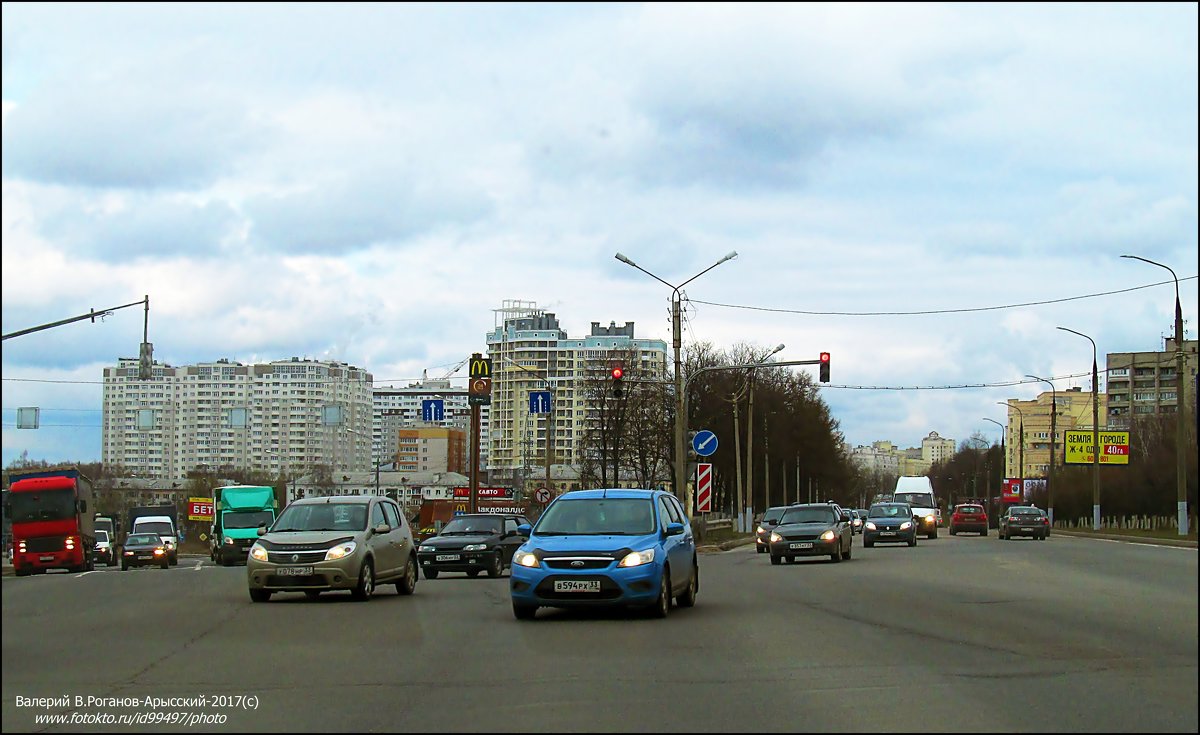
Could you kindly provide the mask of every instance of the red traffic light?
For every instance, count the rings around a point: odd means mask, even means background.
[[[611,373],[613,380],[620,380],[623,376],[623,369],[620,367],[614,367]]]
[[[830,363],[830,352],[820,352],[820,361],[823,363]]]

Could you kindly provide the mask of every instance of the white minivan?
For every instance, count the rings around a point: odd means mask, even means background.
[[[926,476],[900,476],[897,481],[892,501],[908,503],[912,507],[914,515],[918,523],[918,531],[928,538],[936,539],[938,535],[938,507],[930,479]]]

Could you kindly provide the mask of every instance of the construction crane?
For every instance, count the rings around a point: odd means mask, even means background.
[[[439,380],[447,380],[467,363],[470,358],[469,356],[460,361],[447,371]],[[423,381],[427,379],[427,370],[423,370]]]

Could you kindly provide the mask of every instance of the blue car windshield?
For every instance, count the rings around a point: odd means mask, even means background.
[[[831,508],[803,508],[801,509],[792,509],[784,513],[780,521],[780,525],[803,523],[821,523],[830,524],[835,522],[835,515]]]
[[[558,500],[549,507],[539,520],[534,533],[541,535],[646,535],[656,531],[652,500],[640,498],[587,498],[575,500]]]

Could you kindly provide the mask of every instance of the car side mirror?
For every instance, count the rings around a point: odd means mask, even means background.
[[[387,523],[380,523],[373,528],[374,533],[381,535],[386,534],[390,532],[391,528]]]
[[[682,523],[674,523],[668,523],[665,532],[667,536],[680,535],[684,533],[685,528]]]
[[[264,536],[267,532],[267,530],[265,526],[259,526],[257,530],[257,535],[261,537],[262,536]]]
[[[517,532],[520,536],[528,538],[531,532],[531,524],[520,524],[517,528]]]

